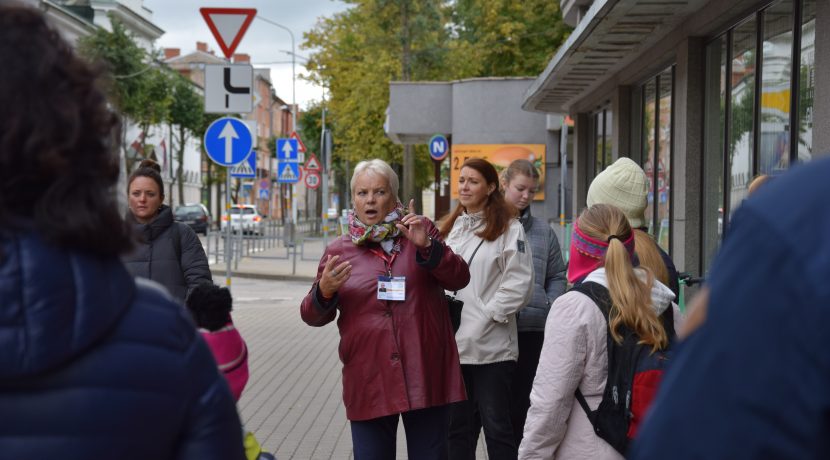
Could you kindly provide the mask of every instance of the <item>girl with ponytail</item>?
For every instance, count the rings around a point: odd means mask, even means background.
[[[637,334],[641,343],[655,351],[665,349],[674,336],[675,322],[683,319],[673,301],[675,296],[669,288],[658,280],[648,268],[634,267],[635,235],[624,213],[614,206],[597,204],[584,211],[576,223],[571,243],[568,276],[570,283],[579,280],[596,283],[608,289],[612,305],[607,323],[597,304],[588,296],[575,290],[565,293],[554,302],[546,323],[544,343],[531,396],[531,407],[528,413],[519,454],[519,459],[542,458],[572,458],[617,459],[623,458],[612,446],[596,435],[586,413],[576,403],[575,392],[578,388],[592,410],[596,410],[602,398],[608,374],[607,339],[609,330],[614,341],[622,342],[620,331],[623,325]]]

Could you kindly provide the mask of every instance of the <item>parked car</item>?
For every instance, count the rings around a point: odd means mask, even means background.
[[[254,205],[233,205],[230,209],[230,220],[231,230],[235,233],[239,231],[250,232],[261,236],[264,232],[264,219],[262,215],[261,216]],[[221,225],[221,230],[227,230],[228,216],[226,213],[222,218]]]
[[[177,222],[181,222],[191,227],[196,233],[200,233],[206,236],[210,225],[210,214],[206,207],[199,203],[194,203],[177,206],[174,212],[174,218]]]

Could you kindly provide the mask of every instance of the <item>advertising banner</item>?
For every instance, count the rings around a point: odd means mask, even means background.
[[[545,144],[452,144],[451,149],[451,162],[450,171],[451,199],[458,199],[458,180],[462,165],[468,158],[482,158],[494,165],[499,174],[510,165],[513,160],[520,159],[526,159],[533,163],[536,167],[540,174],[539,190],[533,200],[544,200],[545,162]]]

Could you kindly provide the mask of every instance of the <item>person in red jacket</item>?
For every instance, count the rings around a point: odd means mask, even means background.
[[[355,459],[395,459],[397,421],[402,417],[406,433],[409,459],[446,459],[449,404],[466,399],[459,358],[444,292],[460,290],[468,284],[470,277],[467,263],[442,242],[436,227],[430,220],[415,213],[411,202],[407,213],[398,199],[398,177],[388,164],[378,159],[358,163],[350,183],[354,208],[349,217],[349,232],[329,245],[320,262],[317,275],[310,291],[301,304],[301,318],[311,326],[323,326],[333,321],[339,312],[338,325],[341,337],[339,351],[343,367],[343,398],[351,427]]]

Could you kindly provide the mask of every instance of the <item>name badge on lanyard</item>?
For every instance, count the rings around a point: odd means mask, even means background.
[[[380,300],[386,300],[401,301],[405,300],[405,276],[399,276],[393,277],[385,276],[378,276],[377,297]]]

